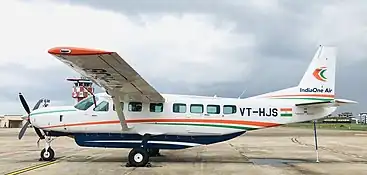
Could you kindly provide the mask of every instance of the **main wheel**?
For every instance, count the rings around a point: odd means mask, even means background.
[[[159,149],[151,148],[147,149],[147,150],[150,157],[157,156],[159,155]]]
[[[47,152],[45,148],[41,151],[41,156],[42,160],[47,161],[49,161],[53,159],[55,155],[55,152],[54,151],[50,146],[47,150]]]
[[[131,166],[138,167],[142,167],[146,165],[149,161],[149,155],[146,149],[140,148],[135,148],[131,150],[128,157],[128,161]]]

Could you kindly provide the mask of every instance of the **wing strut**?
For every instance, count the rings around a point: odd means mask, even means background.
[[[113,102],[116,108],[116,110],[118,117],[119,118],[122,129],[122,131],[127,131],[129,129],[126,123],[126,120],[121,107],[120,96],[118,95],[119,94],[114,92],[110,95],[112,95]]]

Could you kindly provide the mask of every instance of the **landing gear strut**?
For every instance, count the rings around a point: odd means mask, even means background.
[[[45,139],[45,147],[46,148],[42,149],[40,156],[41,156],[40,161],[49,161],[53,160],[55,156],[55,152],[54,151],[51,147],[51,143],[52,139],[50,136],[46,136]]]

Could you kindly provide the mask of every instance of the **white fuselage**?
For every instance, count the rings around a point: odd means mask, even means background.
[[[53,131],[69,133],[137,133],[142,135],[149,133],[159,135],[221,135],[269,127],[278,126],[283,124],[306,121],[314,119],[321,118],[330,114],[335,110],[335,107],[331,108],[299,108],[294,105],[298,100],[278,99],[242,99],[177,95],[164,95],[165,101],[162,111],[158,110],[154,112],[150,112],[150,104],[142,103],[142,111],[130,111],[133,106],[129,106],[129,102],[124,102],[123,111],[129,128],[132,128],[127,131],[122,131],[119,119],[115,110],[111,97],[106,94],[99,94],[95,96],[97,105],[103,102],[108,102],[108,110],[100,111],[94,111],[94,104],[89,106],[87,110],[81,110],[77,109],[73,106],[41,108],[31,113],[30,118],[33,125],[47,131]],[[173,109],[174,103],[186,104],[186,111],[183,106],[177,107],[175,113]],[[236,109],[227,106],[224,112],[224,105],[234,105]],[[202,113],[200,105],[204,105]],[[212,105],[219,105],[219,109],[217,107]],[[190,105],[194,105],[192,109]],[[180,108],[181,111],[177,111]]]

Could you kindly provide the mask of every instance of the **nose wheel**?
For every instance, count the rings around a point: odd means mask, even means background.
[[[40,161],[49,161],[53,160],[55,156],[55,152],[54,151],[51,147],[51,143],[53,139],[49,136],[46,136],[45,139],[45,148],[43,148],[40,154],[41,158],[40,157]]]
[[[41,156],[41,160],[46,161],[50,161],[54,159],[55,154],[54,150],[50,147],[48,149],[44,148],[45,149],[42,149],[40,156]]]

